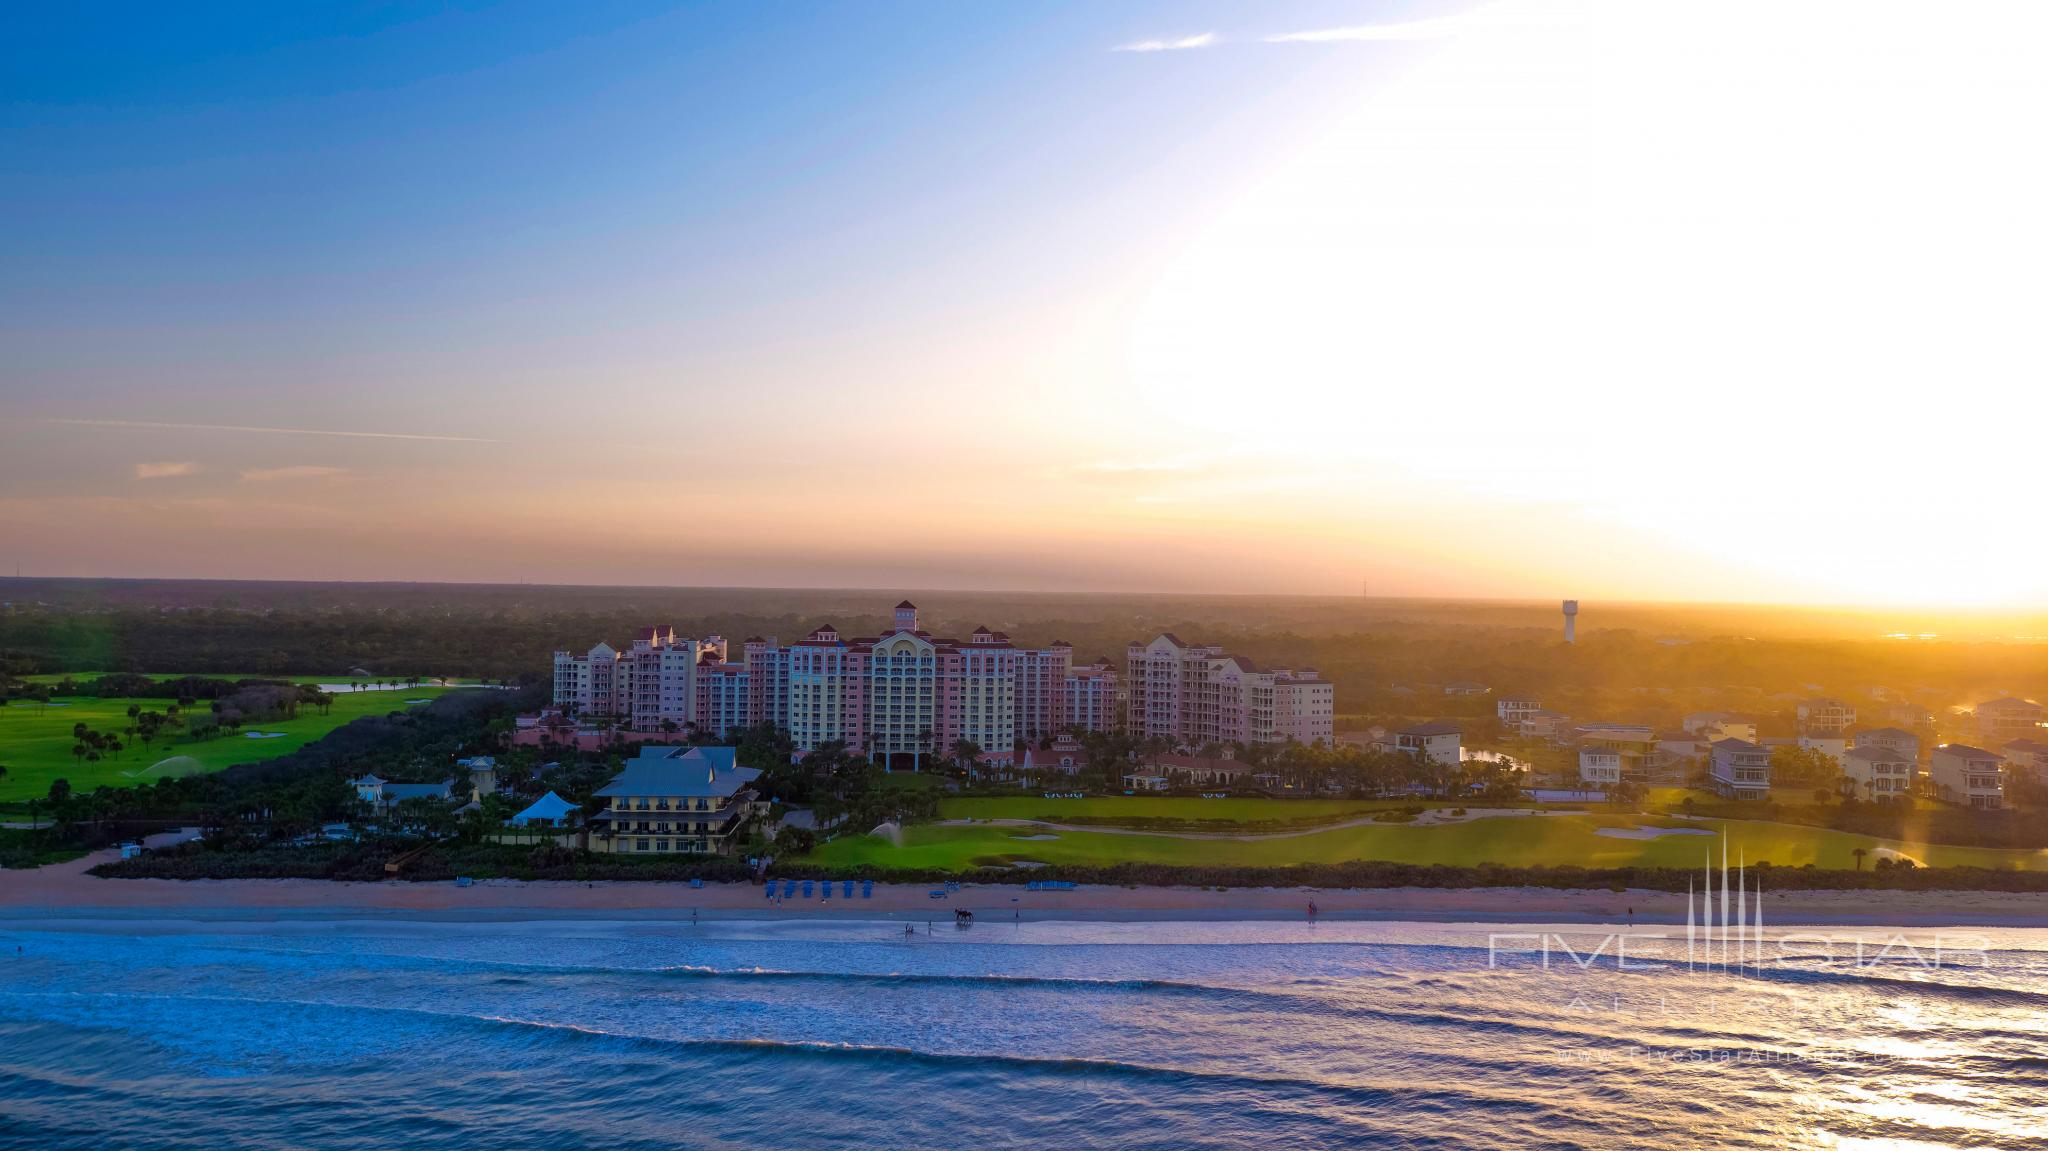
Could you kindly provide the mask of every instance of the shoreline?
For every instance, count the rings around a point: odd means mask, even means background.
[[[1312,899],[1322,920],[1463,923],[1683,924],[1687,919],[1684,893],[1537,888],[1372,888],[1368,889],[1140,887],[1084,886],[1068,891],[1029,891],[1014,885],[968,885],[944,899],[931,898],[932,884],[875,883],[873,898],[847,898],[769,900],[760,886],[714,882],[697,889],[680,882],[480,880],[465,888],[450,882],[343,882],[315,879],[100,879],[85,871],[118,856],[108,850],[70,862],[27,871],[0,872],[0,924],[28,919],[138,918],[154,912],[169,917],[250,919],[366,915],[499,920],[534,919],[902,920],[946,919],[959,907],[987,920],[1190,921],[1306,921]],[[1763,894],[1766,921],[1786,926],[2048,927],[2048,893],[1968,891],[1801,890]]]

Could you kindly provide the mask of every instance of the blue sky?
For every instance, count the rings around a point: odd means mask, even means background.
[[[83,399],[159,418],[188,404],[183,388],[275,420],[307,408],[338,421],[346,412],[318,389],[348,386],[350,408],[375,414],[387,388],[412,397],[466,364],[576,369],[643,348],[650,328],[667,340],[736,348],[825,322],[855,329],[899,315],[1059,286],[1118,246],[1141,245],[1190,206],[1189,188],[1227,183],[1230,164],[1273,134],[1249,109],[1310,82],[1315,52],[1241,53],[1200,65],[1108,49],[1150,36],[1238,28],[1254,33],[1373,5],[1324,5],[1251,14],[1221,6],[607,4],[117,7],[17,15],[8,61],[0,295],[23,397],[38,414],[72,413]],[[465,386],[432,411],[454,418],[476,399]]]
[[[1771,447],[1767,427],[1829,427],[1826,443],[1877,434],[1939,374],[1950,402],[1915,416],[1928,435],[1990,435],[1983,475],[1937,475],[1900,498],[1913,518],[1956,517],[1965,538],[2025,511],[1978,495],[2027,485],[2023,450],[1970,413],[2035,377],[2015,276],[2047,242],[2029,205],[2048,184],[2018,140],[2044,92],[2018,50],[2037,18],[1996,4],[1969,27],[1925,22],[1911,4],[1634,5],[1602,0],[1319,0],[1307,3],[62,5],[10,11],[0,56],[0,559],[39,573],[1345,592],[1366,576],[1387,593],[1997,600],[2048,592],[2038,576],[1961,577],[1930,560],[1885,577],[1818,543],[1786,492],[1834,481],[1832,456]],[[1725,475],[1650,466],[1618,483],[1603,447],[1698,422],[1703,401],[1778,416],[1745,428]],[[1687,524],[1745,523],[1744,549]],[[1838,527],[1880,533],[1892,522],[1874,511]]]

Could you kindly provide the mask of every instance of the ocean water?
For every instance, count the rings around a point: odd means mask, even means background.
[[[1335,1148],[2048,1148],[2048,931],[1825,929],[1831,940],[1767,941],[1766,962],[1738,971],[1707,965],[1679,939],[1609,938],[1600,927],[1344,923],[983,923],[967,929],[895,922],[440,921],[301,919],[0,921],[0,1148]]]

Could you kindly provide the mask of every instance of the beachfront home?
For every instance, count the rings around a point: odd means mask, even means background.
[[[608,801],[608,806],[590,818],[590,850],[601,853],[727,853],[744,826],[771,806],[752,786],[760,772],[736,765],[734,747],[642,746],[620,773],[594,795]]]
[[[562,798],[552,790],[509,819],[507,823],[511,826],[545,828],[567,827],[571,825],[580,811],[578,806]]]
[[[1456,724],[1445,722],[1429,722],[1400,728],[1381,740],[1378,746],[1380,751],[1401,753],[1454,767],[1461,762],[1462,731]]]
[[[1929,784],[1934,794],[1942,800],[1980,809],[1997,809],[2003,806],[2004,796],[2002,762],[1997,754],[1970,745],[1948,744],[1934,749],[1930,758]]]
[[[1768,798],[1771,778],[1770,752],[1767,748],[1746,740],[1727,738],[1713,743],[1710,759],[1710,780],[1716,792],[1725,798],[1759,800]]]
[[[1849,792],[1857,798],[1886,801],[1894,800],[1910,795],[1914,789],[1915,761],[1909,754],[1878,745],[1866,745],[1848,749],[1840,760]]]

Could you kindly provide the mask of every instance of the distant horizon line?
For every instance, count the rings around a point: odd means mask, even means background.
[[[1584,596],[1534,597],[1430,595],[1367,595],[1341,593],[1178,591],[1129,589],[1085,591],[1012,588],[992,589],[850,585],[570,583],[495,580],[329,579],[236,577],[17,575],[0,573],[0,584],[22,583],[179,584],[219,584],[384,587],[531,588],[682,592],[696,591],[877,594],[883,596],[1015,596],[1085,598],[1141,597],[1207,599],[1282,599],[1307,601],[1526,606],[1557,604],[1568,598],[1606,608],[1778,609],[1811,612],[1852,613],[1907,610],[1992,615],[2048,613],[2048,606],[1949,605],[1907,602],[1813,604],[1788,601],[1723,600],[1588,599]]]

